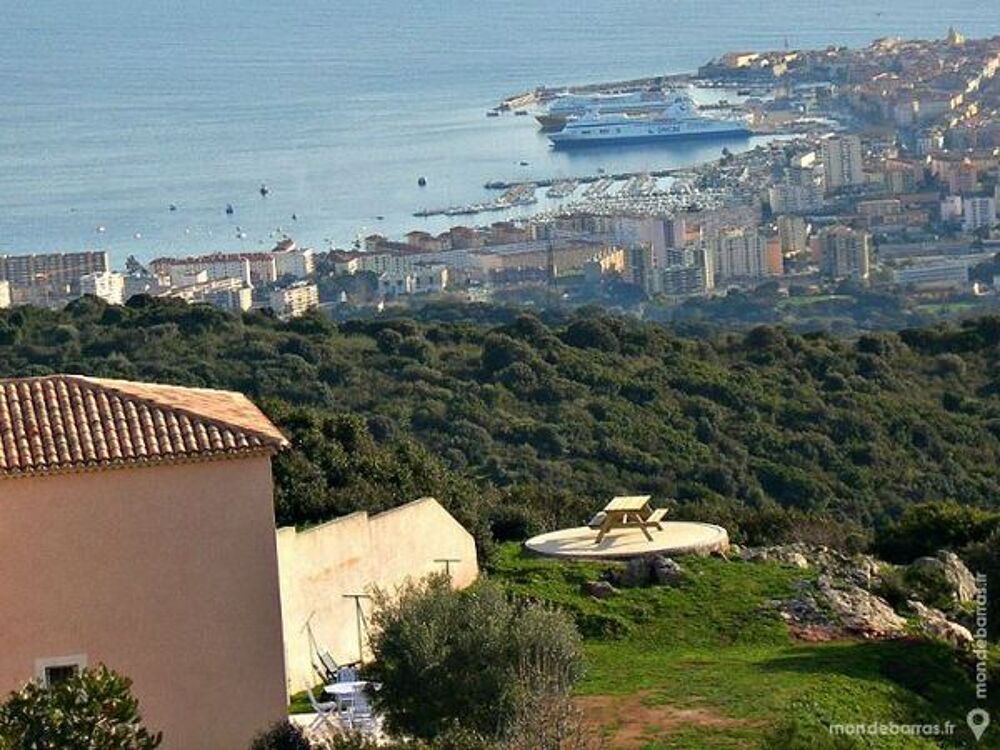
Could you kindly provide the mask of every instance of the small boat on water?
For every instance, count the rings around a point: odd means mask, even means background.
[[[419,187],[424,187],[427,185],[427,181],[425,177],[422,176],[418,178],[417,183]]]
[[[270,191],[268,187],[264,184],[262,184],[259,189],[260,195],[263,197],[267,197]]]
[[[489,110],[485,113],[487,117],[495,118],[500,116],[500,115],[499,111],[495,110]]]
[[[227,204],[225,209],[225,213],[228,215],[233,215],[234,213],[234,208],[231,204]]]

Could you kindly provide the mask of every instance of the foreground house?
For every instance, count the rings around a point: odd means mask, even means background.
[[[0,381],[0,695],[32,679],[51,683],[82,667],[102,663],[132,678],[147,726],[164,732],[164,750],[245,750],[253,733],[285,715],[286,696],[270,459],[287,441],[248,399],[235,393],[63,375]]]

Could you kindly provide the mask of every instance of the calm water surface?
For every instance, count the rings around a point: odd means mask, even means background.
[[[147,259],[166,252],[269,247],[278,228],[313,246],[345,245],[361,232],[402,233],[415,227],[439,231],[457,220],[412,218],[415,210],[483,200],[485,180],[574,175],[596,171],[655,169],[714,158],[725,143],[659,146],[575,154],[553,153],[531,118],[483,116],[501,96],[535,86],[686,71],[730,49],[865,44],[877,35],[940,36],[952,24],[971,35],[1000,34],[1000,4],[968,1],[774,0],[369,0],[364,3],[311,0],[277,3],[260,0],[94,0],[0,1],[0,253],[107,247],[119,265],[130,252]],[[272,190],[265,200],[256,191],[263,182]],[[426,176],[427,188],[417,188],[417,176]]]

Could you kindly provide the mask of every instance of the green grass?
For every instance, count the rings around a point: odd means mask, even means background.
[[[581,582],[596,578],[607,565],[556,562],[523,556],[516,545],[506,545],[500,552],[490,574],[516,594],[552,602],[571,612],[584,632],[587,673],[577,689],[580,696],[617,696],[653,709],[664,706],[681,711],[695,710],[712,720],[689,723],[680,718],[666,726],[639,726],[642,750],[730,748],[929,748],[992,747],[989,732],[980,745],[973,745],[963,717],[974,704],[972,683],[946,646],[918,641],[805,643],[793,642],[768,600],[792,595],[794,582],[812,574],[772,564],[731,562],[713,558],[683,558],[681,563],[690,574],[680,587],[629,589],[603,602],[578,593]],[[866,724],[877,721],[910,724],[956,722],[956,735],[946,740],[876,737],[864,743],[850,738],[835,745],[827,728],[830,723]]]

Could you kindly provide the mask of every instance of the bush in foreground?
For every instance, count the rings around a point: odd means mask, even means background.
[[[162,733],[151,733],[142,725],[138,702],[131,693],[131,681],[101,665],[94,669],[88,669],[51,687],[30,683],[10,695],[4,704],[0,705],[0,750],[25,750],[29,748],[69,750],[155,750],[162,741]]]
[[[566,695],[581,673],[581,638],[568,615],[540,604],[513,600],[497,585],[485,581],[464,592],[452,591],[448,577],[440,575],[402,587],[393,595],[376,591],[372,645],[375,662],[373,678],[383,685],[373,698],[391,734],[434,740],[458,729],[492,739],[507,738],[523,708],[541,694]]]
[[[311,746],[302,729],[286,720],[277,722],[255,737],[250,746],[250,750],[311,750]]]

